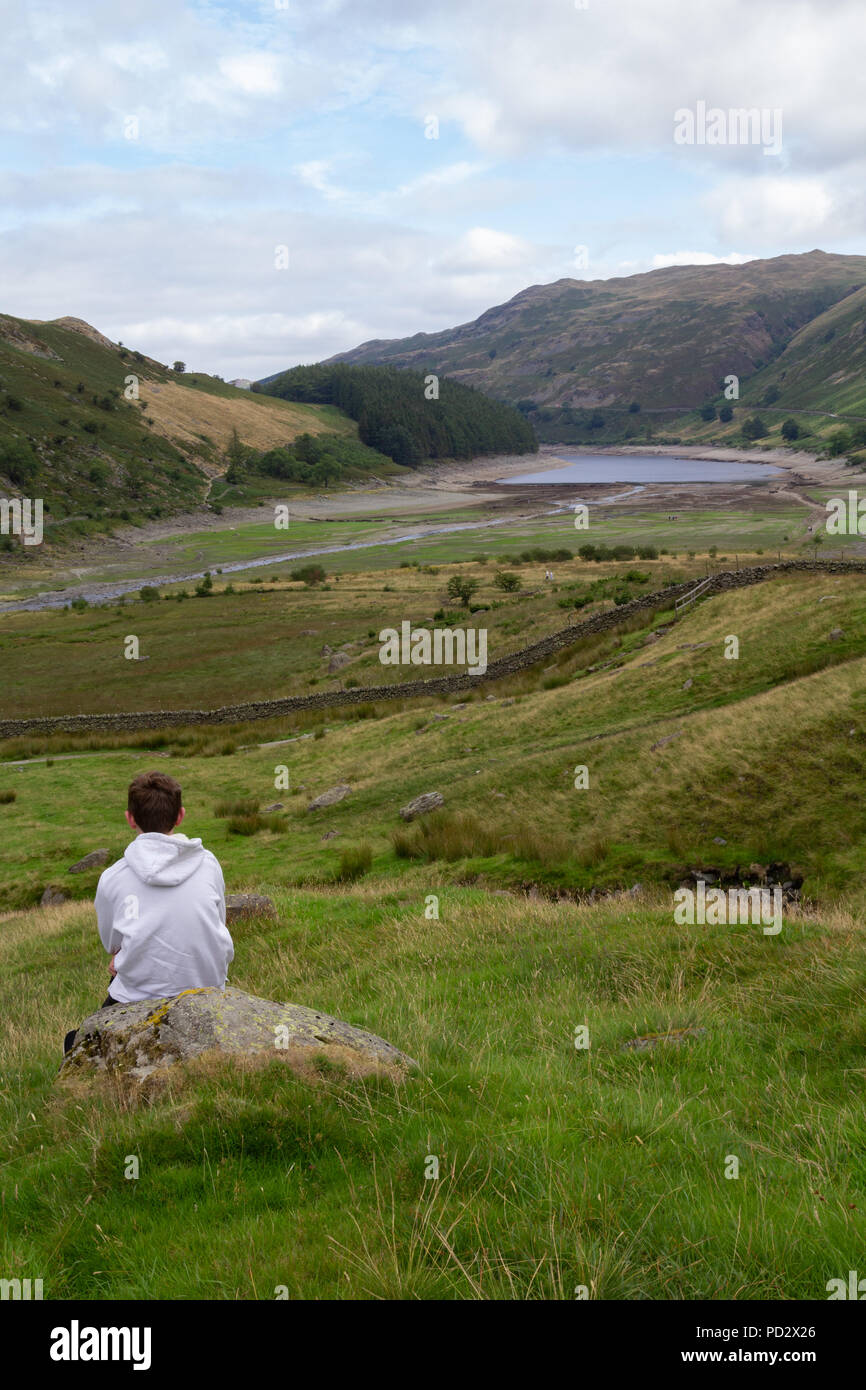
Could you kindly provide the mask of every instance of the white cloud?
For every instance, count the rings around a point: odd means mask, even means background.
[[[253,52],[220,59],[219,68],[231,86],[246,94],[256,96],[277,94],[281,88],[277,62],[273,55]]]
[[[739,265],[747,262],[754,257],[734,252],[724,256],[719,256],[711,253],[692,251],[677,251],[672,253],[661,253],[653,255],[651,268],[656,269],[682,265],[705,265],[718,264]]]
[[[474,227],[468,231],[438,259],[437,264],[440,269],[452,274],[473,274],[480,271],[486,273],[499,270],[509,270],[528,265],[532,258],[532,247],[523,239],[501,231],[484,227]]]
[[[780,176],[726,180],[705,197],[705,204],[715,219],[721,236],[728,241],[747,241],[762,247],[780,245],[789,247],[817,244],[852,229],[842,225],[843,219],[829,181],[815,177]]]

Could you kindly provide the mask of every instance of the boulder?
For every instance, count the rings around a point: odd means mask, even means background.
[[[846,635],[843,629],[837,627],[837,628],[832,629],[828,635],[828,640],[833,641],[839,641]]]
[[[351,659],[350,655],[346,651],[341,651],[334,654],[330,659],[328,663],[328,673],[336,673],[350,663]]]
[[[49,885],[45,889],[40,902],[40,906],[58,905],[67,902],[65,894],[56,890]]]
[[[338,836],[340,832],[333,828],[326,831],[322,836],[322,841],[328,841]]]
[[[321,650],[321,656],[323,659],[332,655],[334,649],[328,644],[324,644]]]
[[[338,784],[323,793],[308,804],[307,811],[313,811],[334,805],[344,799],[351,791],[351,787],[346,784]]]
[[[68,873],[80,873],[85,872],[93,868],[105,866],[110,858],[110,851],[107,849],[98,849],[88,854],[68,869]]]
[[[400,810],[400,816],[406,821],[411,821],[417,817],[430,812],[444,805],[444,796],[439,792],[434,791],[419,795]]]
[[[264,813],[274,813],[285,809],[284,803],[278,801],[264,807]]]
[[[60,1078],[111,1073],[139,1082],[187,1060],[206,1054],[224,1054],[229,1057],[271,1054],[276,1059],[302,1064],[317,1053],[344,1061],[364,1062],[383,1068],[416,1066],[415,1061],[380,1037],[305,1006],[259,998],[232,987],[188,989],[175,996],[112,1006],[96,1012],[82,1022],[61,1067]]]
[[[226,918],[227,924],[244,919],[263,916],[276,917],[276,908],[271,898],[265,895],[249,894],[229,894],[226,898]]]

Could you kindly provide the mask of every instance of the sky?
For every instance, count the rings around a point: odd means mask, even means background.
[[[856,0],[430,0],[277,0],[189,3],[179,0],[4,0],[0,87],[0,311],[38,320],[73,315],[158,360],[231,377],[255,378],[377,339],[441,330],[471,320],[532,284],[629,275],[679,263],[746,260],[814,249],[863,254],[866,229],[866,109],[862,89],[866,12]],[[753,142],[738,138],[728,112],[745,108],[760,111],[766,124]]]

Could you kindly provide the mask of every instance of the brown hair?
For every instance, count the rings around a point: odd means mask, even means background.
[[[159,771],[148,771],[140,774],[133,779],[128,790],[128,811],[142,832],[170,833],[175,827],[182,804],[182,791],[179,783],[169,776]]]

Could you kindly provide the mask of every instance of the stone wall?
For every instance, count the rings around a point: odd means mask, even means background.
[[[0,739],[26,734],[124,732],[194,725],[215,725],[250,721],[315,709],[461,692],[524,670],[587,637],[616,628],[633,613],[669,608],[678,598],[690,592],[701,581],[693,580],[671,585],[567,627],[527,647],[491,662],[483,675],[469,672],[387,685],[324,692],[228,706],[210,710],[181,710],[26,718],[15,720],[0,720]],[[715,573],[705,596],[760,583],[778,575],[794,571],[830,573],[866,572],[866,561],[789,561]]]

